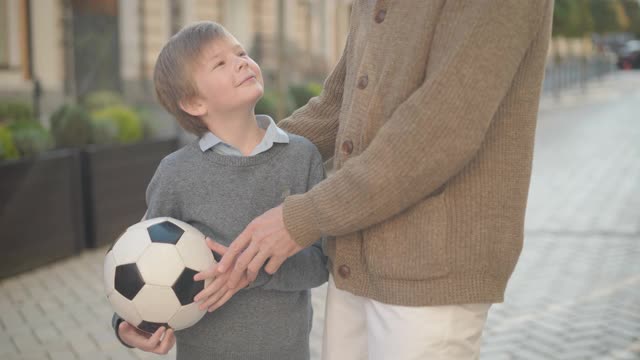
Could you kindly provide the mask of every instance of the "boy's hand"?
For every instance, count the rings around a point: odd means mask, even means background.
[[[150,352],[163,355],[167,354],[173,347],[176,341],[173,329],[169,329],[165,331],[165,327],[160,327],[152,334],[147,333],[140,330],[131,325],[127,321],[122,321],[118,327],[118,335],[122,341],[129,345],[144,351]]]
[[[303,249],[293,240],[284,223],[282,205],[281,205],[266,212],[252,221],[247,227],[231,244],[228,251],[221,260],[216,270],[220,273],[225,273],[232,269],[229,284],[232,287],[240,286],[241,279],[247,275],[250,282],[255,280],[261,267],[269,260],[265,268],[266,273],[272,274],[276,272],[285,260]]]
[[[245,287],[250,283],[245,275],[241,278],[237,287],[231,288],[228,283],[231,273],[218,274],[217,270],[217,263],[206,270],[195,275],[193,280],[198,281],[209,279],[214,279],[208,286],[195,296],[194,301],[203,303],[198,307],[202,310],[206,309],[211,312],[222,306],[236,293],[241,289]],[[228,248],[207,237],[206,242],[211,250],[221,255],[225,254]]]

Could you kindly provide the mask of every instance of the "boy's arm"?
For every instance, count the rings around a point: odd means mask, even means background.
[[[320,286],[328,280],[327,259],[322,249],[322,239],[316,241],[313,245],[303,250],[286,260],[277,272],[272,275],[270,275],[261,269],[256,279],[246,288],[261,287],[267,290],[292,291],[300,291]],[[314,148],[314,152],[311,164],[307,187],[307,191],[317,184],[325,178],[325,171],[320,153]]]
[[[118,330],[120,323],[124,321],[123,319],[119,317],[115,312],[112,317],[112,326],[115,332],[115,335],[118,340],[123,345],[129,348],[134,348],[134,347],[127,344],[121,339],[119,335]]]
[[[324,83],[323,89],[320,95],[309,100],[307,104],[296,111],[289,117],[279,122],[278,126],[287,131],[304,137],[308,139],[317,146],[324,159],[327,160],[333,156],[338,129],[340,108],[341,108],[346,72],[346,64],[347,52],[349,41],[348,37],[347,44],[339,61]]]
[[[143,221],[147,219],[162,216],[167,216],[177,218],[179,217],[174,207],[170,205],[174,202],[170,199],[161,199],[158,195],[162,190],[162,194],[169,194],[166,189],[162,189],[162,170],[161,172],[162,162],[157,169],[148,186],[146,192],[146,196],[147,210],[140,221]],[[118,331],[119,326],[124,320],[114,313],[112,317],[112,326],[115,332],[117,338],[125,347],[134,348],[126,343],[120,338]]]
[[[311,246],[304,249],[286,260],[275,274],[271,276],[271,280],[264,284],[263,288],[267,290],[292,291],[301,291],[320,286],[328,280],[327,259],[322,250],[322,240],[319,240]]]
[[[535,41],[548,42],[549,28],[541,26],[542,21],[548,22],[552,8],[548,1],[513,2],[456,0],[446,2],[441,13],[441,20],[435,32],[424,82],[404,102],[399,105],[378,132],[366,149],[349,159],[334,175],[305,194],[286,197],[283,207],[284,223],[292,238],[301,246],[308,246],[323,234],[338,236],[354,232],[385,220],[403,211],[435,191],[463,168],[478,152],[494,114],[509,89],[525,55]]]

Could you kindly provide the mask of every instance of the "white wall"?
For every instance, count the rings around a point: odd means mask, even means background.
[[[39,0],[32,4],[31,10],[32,20],[31,18],[32,44],[33,75],[39,79],[43,90],[63,91],[64,87],[64,53],[63,49],[64,43],[63,29],[62,8],[59,1],[53,0]]]
[[[140,5],[138,0],[120,0],[118,4],[120,55],[120,68],[121,76],[124,81],[134,81],[141,79],[141,65],[140,28],[139,7]]]

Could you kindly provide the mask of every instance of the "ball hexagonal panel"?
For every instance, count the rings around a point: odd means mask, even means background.
[[[149,285],[163,285],[169,287],[173,285],[184,269],[184,265],[181,258],[176,250],[175,246],[161,243],[152,243],[146,250],[139,259],[137,263],[145,283]]]
[[[195,232],[190,231],[185,233],[178,242],[176,246],[185,266],[193,269],[199,272],[207,269],[215,263],[215,262],[212,252],[206,244],[205,236],[196,230]]]
[[[112,251],[116,260],[116,264],[121,265],[119,264],[133,263],[137,261],[140,256],[151,243],[147,232],[143,229],[135,229],[130,231],[126,231],[116,242],[113,246]]]
[[[138,295],[134,298],[133,302],[141,316],[146,322],[166,323],[172,318],[181,306],[171,287],[162,286],[145,285]]]
[[[127,299],[133,300],[145,284],[138,268],[135,263],[118,265],[115,269],[114,288]]]
[[[201,304],[199,303],[193,303],[181,307],[175,315],[169,321],[168,325],[176,330],[180,330],[191,326],[198,322],[207,312],[206,310],[201,310],[197,307]]]
[[[114,291],[111,295],[109,295],[108,299],[114,311],[123,319],[131,324],[131,325],[136,326],[141,322],[142,322],[142,318],[133,302],[127,299],[119,293]]]
[[[150,240],[154,243],[162,243],[171,244],[175,245],[180,239],[184,231],[182,228],[172,222],[168,221],[164,221],[150,226],[147,229],[149,236]]]
[[[114,289],[116,262],[115,258],[112,252],[108,252],[105,258],[103,269],[103,274],[105,294],[108,296],[114,291]]]

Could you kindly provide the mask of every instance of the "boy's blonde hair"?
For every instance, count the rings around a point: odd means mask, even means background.
[[[198,95],[198,90],[193,75],[193,67],[200,56],[204,46],[219,38],[225,37],[229,34],[223,26],[217,23],[209,21],[204,21],[187,26],[171,37],[159,54],[155,65],[153,77],[157,97],[162,106],[169,112],[175,116],[179,124],[187,131],[196,135],[200,136],[209,130],[201,119],[186,112],[180,107],[180,101],[194,97]]]

